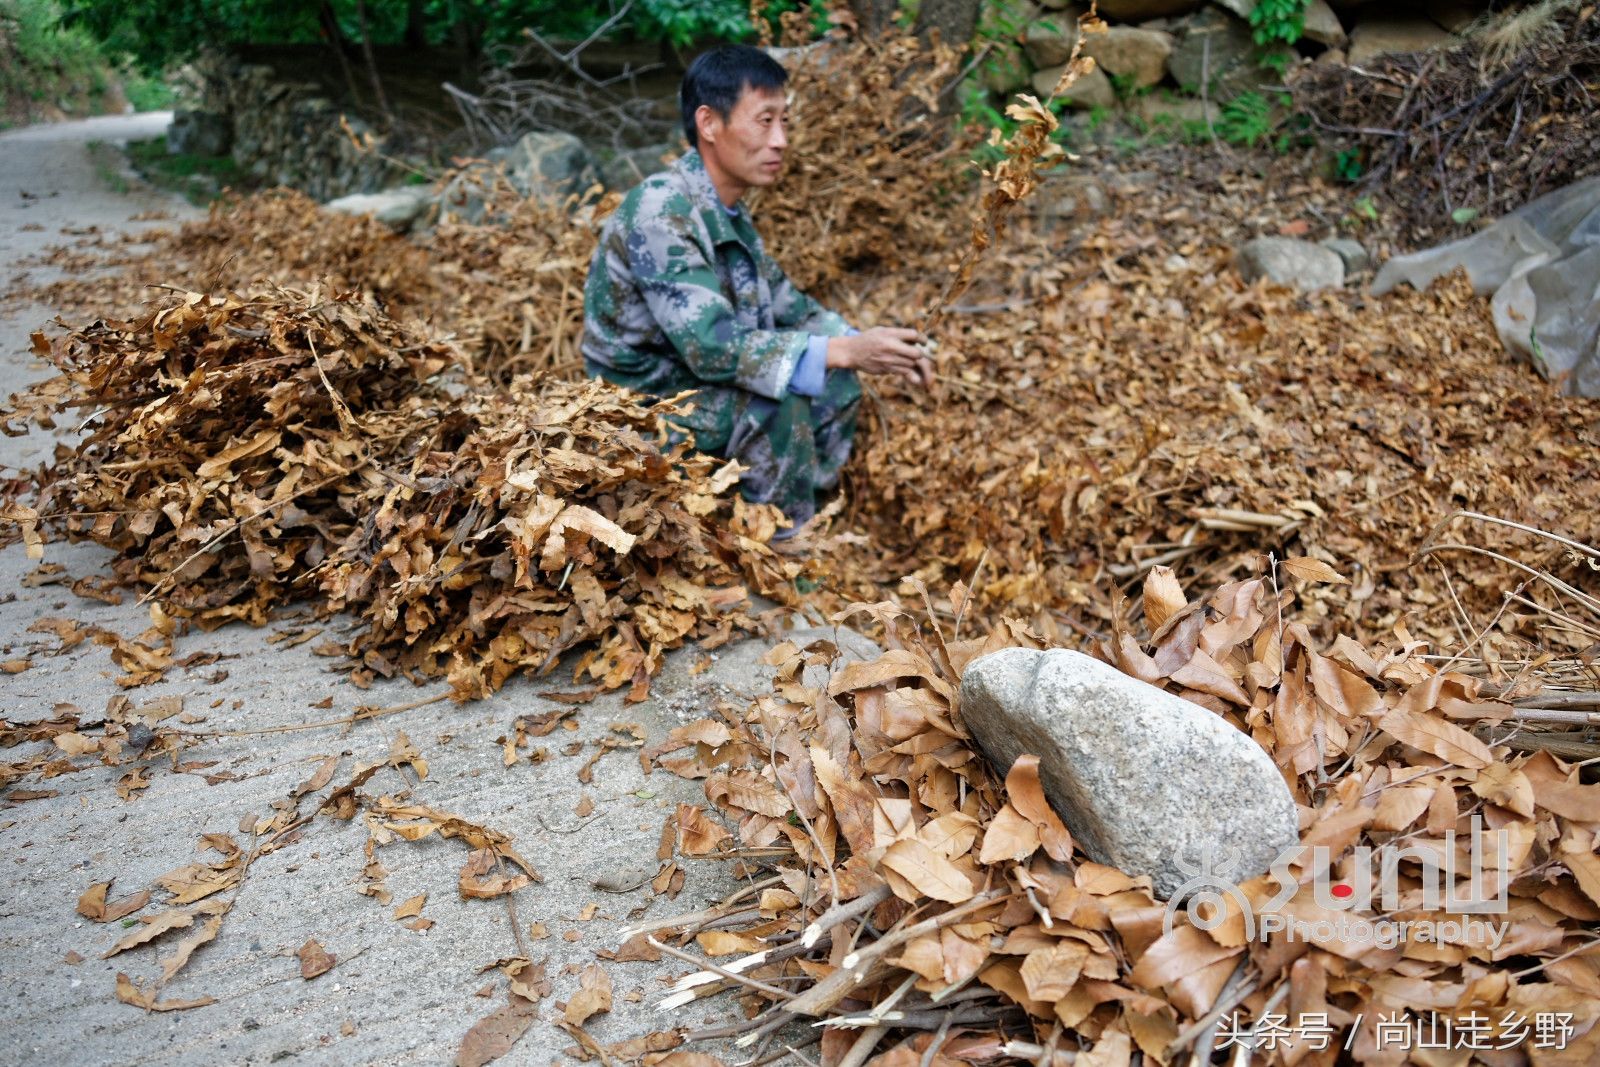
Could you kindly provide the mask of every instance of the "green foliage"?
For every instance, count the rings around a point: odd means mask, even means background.
[[[100,111],[116,80],[110,65],[91,37],[59,26],[60,11],[53,0],[0,0],[0,92],[7,120],[26,121],[41,117],[44,109],[57,108],[70,113],[92,113]]]
[[[1109,79],[1115,96],[1120,100],[1132,100],[1152,93],[1154,86],[1140,86],[1133,75],[1110,74]]]
[[[197,205],[203,206],[214,200],[223,188],[247,189],[258,183],[229,156],[213,157],[188,154],[169,154],[166,139],[162,136],[151,140],[131,142],[125,146],[126,157],[140,176],[153,185],[179,193]]]
[[[1347,228],[1358,229],[1370,222],[1376,222],[1380,216],[1373,197],[1363,196],[1354,201],[1350,210],[1341,221]]]
[[[1353,183],[1359,181],[1364,172],[1363,150],[1357,148],[1340,149],[1333,158],[1333,173],[1336,180],[1347,183]]]
[[[316,43],[325,39],[322,0],[62,0],[66,22],[93,35],[112,52],[129,56],[147,71],[159,71],[195,55],[202,47],[262,43]],[[425,0],[418,8],[409,0],[365,0],[365,31],[375,45],[405,43],[409,32],[432,44],[465,43],[488,49],[521,43],[528,28],[554,39],[585,40],[609,20],[618,6],[608,0]],[[677,47],[717,40],[743,40],[751,31],[745,0],[640,0],[609,32],[614,38],[665,41]],[[359,40],[363,27],[357,0],[328,0],[327,5],[342,37]],[[796,10],[801,0],[779,0]]]
[[[1253,38],[1259,49],[1258,61],[1262,67],[1282,75],[1295,56],[1290,47],[1302,37],[1304,29],[1304,18],[1308,0],[1260,0],[1249,16]]]
[[[751,32],[747,6],[737,0],[642,0],[640,13],[633,22],[633,32],[642,39],[665,39],[675,47],[686,47],[698,41],[713,40],[742,40]]]
[[[1276,44],[1292,45],[1300,39],[1304,31],[1304,18],[1308,0],[1260,0],[1249,16],[1253,37],[1258,46],[1269,47]]]
[[[1262,93],[1246,92],[1223,105],[1215,127],[1218,136],[1229,143],[1255,147],[1268,137],[1275,128],[1272,104]]]

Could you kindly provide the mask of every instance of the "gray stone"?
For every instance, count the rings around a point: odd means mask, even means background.
[[[1122,22],[1141,22],[1151,19],[1186,14],[1201,7],[1203,0],[1101,0],[1098,5],[1098,13],[1102,18]]]
[[[529,133],[513,145],[496,147],[485,153],[485,161],[465,168],[456,174],[446,186],[440,198],[440,220],[458,219],[470,223],[479,223],[485,217],[485,202],[491,199],[497,170],[503,169],[505,177],[518,192],[554,203],[584,192],[601,181],[589,151],[577,137],[564,133]]]
[[[1242,277],[1248,282],[1264,277],[1276,283],[1307,291],[1342,286],[1346,267],[1338,252],[1308,241],[1282,237],[1260,237],[1247,242],[1237,250],[1237,265]]]
[[[1072,84],[1056,95],[1055,99],[1077,109],[1112,108],[1116,102],[1116,96],[1110,81],[1104,72],[1097,68],[1082,76]],[[1036,72],[1033,79],[1033,88],[1042,101],[1048,96],[1065,70],[1065,64]]]
[[[1037,69],[1042,69],[1061,66],[1068,61],[1077,36],[1076,12],[1069,10],[1050,14],[1030,24],[1023,34],[1023,48],[1027,57]]]
[[[1190,878],[1192,866],[1208,859],[1239,882],[1264,872],[1280,853],[1298,842],[1298,812],[1283,776],[1264,749],[1217,714],[1080,653],[1059,649],[1042,652],[1014,647],[982,657],[968,666],[961,685],[963,722],[1001,773],[1022,754],[1038,755],[1045,794],[1086,854],[1131,874],[1151,876],[1158,897],[1168,898]]]
[[[1453,33],[1462,33],[1477,20],[1485,14],[1483,4],[1475,3],[1471,0],[1428,0],[1422,6],[1430,18],[1443,28]]]
[[[1456,43],[1457,38],[1428,19],[1414,16],[1374,16],[1361,18],[1351,33],[1348,51],[1348,62],[1358,66],[1384,54],[1419,52]]]
[[[1341,48],[1348,41],[1348,36],[1339,17],[1325,0],[1311,0],[1306,9],[1303,34],[1306,39],[1322,44],[1330,48]]]
[[[1086,221],[1103,217],[1109,212],[1110,199],[1102,183],[1092,176],[1083,174],[1063,174],[1046,179],[1038,191],[1036,214],[1046,224],[1069,220]]]
[[[435,193],[430,186],[422,185],[397,187],[370,194],[353,194],[330,201],[324,205],[326,210],[347,215],[368,215],[398,232],[407,232],[433,203]]]
[[[573,134],[534,132],[525,135],[510,148],[505,157],[508,176],[513,184],[525,194],[551,200],[559,200],[582,191],[599,180],[592,157],[583,142]]]
[[[663,160],[674,158],[680,151],[677,146],[663,143],[619,152],[602,166],[600,172],[601,180],[608,191],[626,192],[645,178],[665,169],[670,165]]]
[[[1173,49],[1174,39],[1170,33],[1134,27],[1114,26],[1104,33],[1091,35],[1084,41],[1084,54],[1091,56],[1107,74],[1126,79],[1135,88],[1149,87],[1160,83],[1166,75],[1166,62]]]
[[[980,76],[985,87],[992,92],[1009,95],[1029,86],[1033,67],[1020,46],[1013,43],[1008,43],[996,49],[980,67]]]
[[[1221,118],[1221,107],[1214,101],[1204,101],[1196,97],[1179,96],[1165,97],[1160,94],[1150,94],[1139,98],[1134,102],[1133,112],[1153,130],[1163,129],[1189,133],[1208,126],[1213,127]]]
[[[1329,238],[1318,242],[1321,246],[1330,250],[1339,256],[1344,265],[1346,276],[1360,273],[1370,270],[1373,265],[1372,257],[1366,248],[1358,241],[1348,238]]]
[[[233,125],[229,115],[206,111],[176,110],[166,133],[166,145],[168,153],[215,157],[226,156],[232,147]]]
[[[1255,88],[1258,84],[1272,80],[1273,74],[1261,66],[1260,53],[1247,23],[1218,8],[1208,8],[1181,22],[1174,47],[1168,59],[1168,70],[1178,85],[1199,95],[1204,84],[1206,93],[1212,98],[1224,101]]]

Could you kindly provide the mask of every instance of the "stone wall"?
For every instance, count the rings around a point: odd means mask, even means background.
[[[409,171],[388,159],[383,138],[361,119],[348,115],[316,85],[281,81],[271,67],[225,59],[208,59],[198,108],[176,113],[168,144],[173,151],[214,152],[220,146],[242,167],[270,183],[296,188],[319,200],[375,191],[404,181]],[[205,147],[189,141],[203,137]]]
[[[1086,38],[1083,51],[1096,60],[1097,68],[1057,98],[1082,109],[1111,108],[1120,98],[1162,85],[1222,101],[1275,78],[1262,64],[1262,52],[1253,39],[1249,18],[1258,0],[1101,0],[1097,8],[1110,30]],[[1309,0],[1298,55],[1317,55],[1318,61],[1359,63],[1388,51],[1417,51],[1450,43],[1489,4],[1470,0],[1426,0],[1413,4],[1365,4],[1363,0]],[[1051,93],[1077,37],[1077,20],[1089,5],[1060,0],[1014,0],[1010,13],[1019,30],[1016,40],[1000,49],[984,69],[987,87],[997,93],[1032,92],[1042,97]]]

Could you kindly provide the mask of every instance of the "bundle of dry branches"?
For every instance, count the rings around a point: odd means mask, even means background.
[[[1416,246],[1452,233],[1452,213],[1465,209],[1492,217],[1600,170],[1600,105],[1593,90],[1600,73],[1600,14],[1593,5],[1548,0],[1506,17],[1504,22],[1449,50],[1385,55],[1364,66],[1313,65],[1291,81],[1296,107],[1363,159],[1362,189],[1379,190],[1403,217],[1402,233]]]
[[[1257,937],[1253,921],[1281,886],[1267,874],[1214,897],[1206,922],[1153,899],[1149,882],[1089,859],[1045,800],[1035,757],[1020,757],[1002,784],[970,739],[958,696],[961,672],[985,651],[1044,642],[1014,622],[967,642],[890,604],[860,605],[840,618],[869,616],[881,624],[889,649],[875,662],[841,662],[827,642],[773,650],[781,676],[774,692],[682,728],[650,754],[675,773],[703,779],[710,809],[681,805],[677,817],[679,854],[733,861],[752,886],[745,898],[692,916],[661,919],[627,932],[697,942],[690,959],[719,958],[675,986],[668,1004],[731,991],[751,1003],[750,1022],[703,1033],[765,1048],[793,1020],[816,1021],[823,1063],[895,1065],[1025,1060],[1044,1067],[1060,1064],[1207,1063],[1221,1024],[1248,1044],[1277,1013],[1280,1039],[1253,1043],[1259,1064],[1331,1063],[1346,1048],[1357,1062],[1386,1062],[1379,1024],[1413,1025],[1428,1011],[1456,1022],[1487,1018],[1495,1036],[1514,1014],[1565,1013],[1573,1028],[1559,1048],[1541,1043],[1533,1063],[1580,1065],[1600,1055],[1600,940],[1600,858],[1593,853],[1600,789],[1552,754],[1516,755],[1473,736],[1474,724],[1516,722],[1524,713],[1488,696],[1480,680],[1429,665],[1426,645],[1399,629],[1389,645],[1367,647],[1345,638],[1323,649],[1291,611],[1296,583],[1339,580],[1321,561],[1297,558],[1190,602],[1165,568],[1150,573],[1142,611],[1154,633],[1120,631],[1097,651],[1122,671],[1210,708],[1272,753],[1302,810],[1303,844],[1325,846],[1336,867],[1320,870],[1311,850],[1295,865],[1285,914],[1307,924],[1344,915],[1312,899],[1311,878],[1344,876],[1354,846],[1400,846],[1398,908],[1365,920],[1443,920],[1422,892],[1425,861],[1480,817],[1505,834],[1506,849],[1455,868],[1491,897],[1508,888],[1503,938],[1495,947],[1465,935],[1383,948],[1330,935]],[[1318,1051],[1292,1036],[1302,1018],[1321,1019],[1331,1039]]]

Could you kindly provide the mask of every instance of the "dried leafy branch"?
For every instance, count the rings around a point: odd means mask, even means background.
[[[1593,982],[1600,962],[1600,868],[1588,842],[1600,789],[1552,754],[1518,755],[1474,737],[1474,724],[1507,722],[1518,713],[1476,677],[1439,667],[1402,628],[1384,645],[1364,646],[1344,637],[1324,649],[1293,611],[1293,585],[1339,579],[1324,562],[1300,557],[1191,601],[1164,567],[1150,572],[1142,608],[1155,633],[1120,630],[1097,648],[1119,670],[1193,700],[1251,736],[1270,752],[1306,810],[1304,843],[1325,845],[1340,863],[1356,845],[1409,845],[1398,869],[1405,905],[1387,918],[1443,919],[1422,902],[1423,858],[1480,815],[1508,833],[1506,938],[1497,947],[1463,938],[1380,951],[1333,937],[1253,939],[1237,903],[1206,930],[1152,898],[1149,883],[1085,857],[1045,800],[1035,759],[1020,758],[1002,783],[969,738],[959,699],[959,677],[973,658],[996,648],[1045,642],[1014,622],[980,640],[950,641],[937,621],[886,604],[860,605],[840,617],[875,619],[889,647],[877,661],[843,662],[826,642],[774,649],[780,684],[751,704],[681,728],[656,756],[675,773],[704,778],[708,810],[679,810],[681,853],[729,860],[762,886],[756,912],[735,903],[673,923],[698,935],[696,956],[718,959],[680,981],[664,1003],[678,1004],[729,991],[761,1007],[747,1022],[693,1035],[762,1048],[785,1023],[802,1018],[821,1026],[824,1062],[879,1054],[878,1063],[1028,1061],[1047,1067],[1065,1054],[1083,1062],[1208,1062],[1222,1017],[1258,1020],[1275,1011],[1330,1019],[1331,1044],[1368,1063],[1379,1050],[1377,1022],[1429,1009],[1452,1016],[1569,1011],[1579,1022],[1564,1052],[1544,1051],[1539,1062],[1586,1063],[1600,1042]],[[1255,1047],[1256,1062],[1296,1064],[1311,1052],[1291,1039]],[[1302,887],[1285,907],[1299,920],[1337,919]],[[1257,912],[1279,887],[1270,874],[1239,887]],[[1302,883],[1314,874],[1313,860],[1291,871]],[[1493,881],[1492,869],[1459,872]]]

